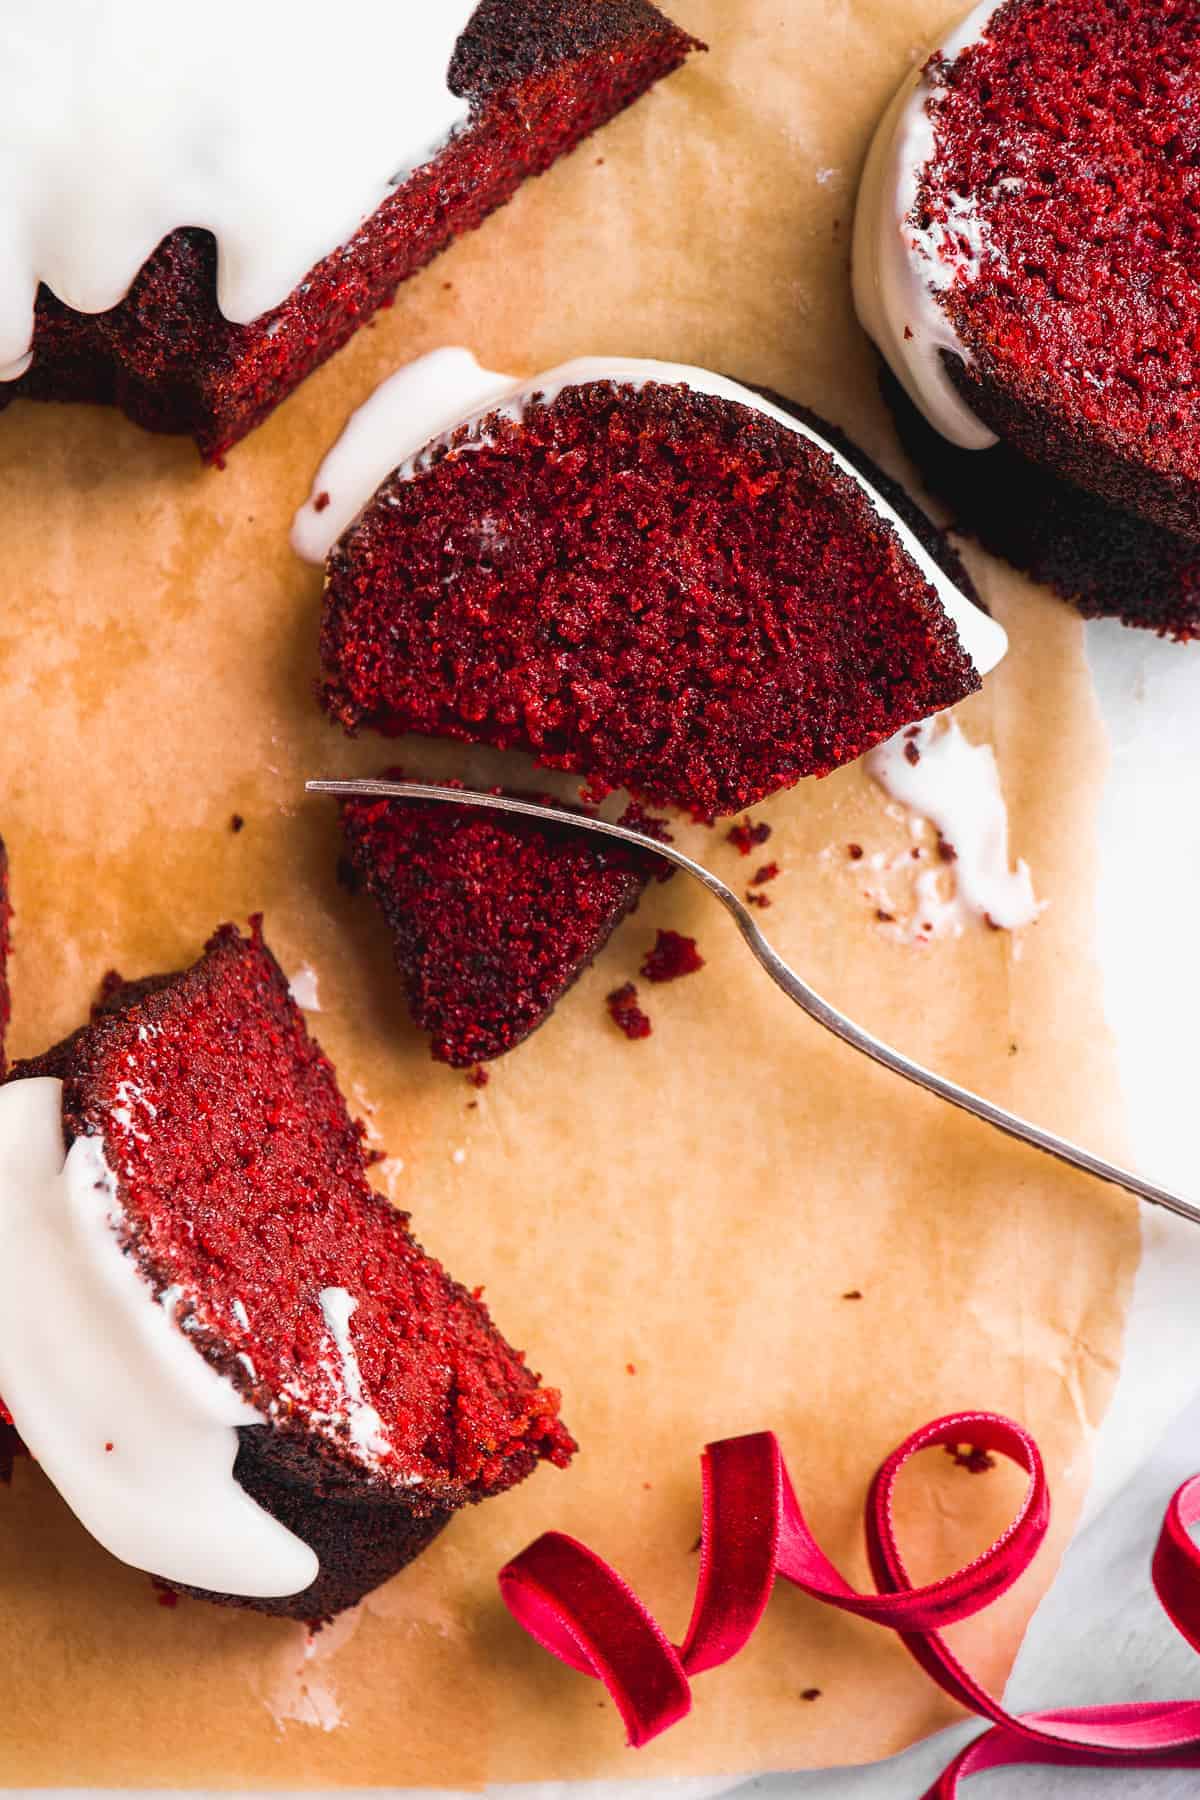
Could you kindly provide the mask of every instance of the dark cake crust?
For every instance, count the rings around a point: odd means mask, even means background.
[[[519,422],[493,414],[469,455],[457,455],[461,433],[412,480],[392,476],[330,554],[321,639],[325,708],[348,730],[410,731],[531,751],[544,765],[583,773],[596,794],[618,786],[705,817],[735,812],[804,776],[829,772],[905,725],[964,698],[980,681],[937,597],[857,483],[823,450],[758,411],[676,385],[617,386],[601,379],[529,404]]]
[[[986,451],[967,451],[951,444],[932,428],[885,365],[881,385],[903,445],[930,490],[951,510],[953,528],[976,539],[988,550],[1073,604],[1087,617],[1110,617],[1184,642],[1200,635],[1200,543],[1114,505],[1067,481],[1004,442]]]
[[[16,398],[113,404],[146,430],[192,435],[206,460],[217,461],[393,296],[398,285],[509,199],[526,178],[543,171],[701,47],[644,0],[484,0],[459,41],[451,66],[451,85],[473,104],[469,123],[437,157],[396,188],[352,240],[316,266],[280,306],[248,325],[231,324],[216,304],[216,244],[210,232],[189,228],[172,232],[146,262],[126,297],[107,314],[76,314],[42,287],[37,300],[33,366],[20,380],[0,385],[0,409]]]
[[[207,1593],[225,1603],[309,1621],[333,1615],[405,1565],[438,1534],[454,1511],[522,1481],[544,1459],[565,1466],[575,1445],[555,1415],[558,1402],[496,1331],[481,1300],[450,1279],[412,1240],[405,1217],[367,1187],[363,1127],[346,1114],[331,1066],[306,1031],[256,922],[249,939],[223,926],[193,969],[128,984],[107,976],[92,1022],[40,1057],[16,1064],[9,1079],[49,1075],[62,1081],[64,1135],[104,1134],[130,1233],[126,1246],[154,1293],[193,1280],[204,1299],[181,1301],[178,1316],[196,1350],[273,1423],[240,1428],[235,1476],[260,1504],[315,1549],[322,1563],[317,1581],[302,1594],[271,1600]],[[226,1276],[257,1310],[286,1302],[259,1289],[263,1249],[216,1211],[215,1189],[205,1178],[203,1251],[190,1230],[176,1235],[151,1216],[113,1149],[112,1079],[137,1071],[141,1031],[162,1057],[175,1107],[186,1115],[189,1089],[176,1087],[173,1034],[183,1022],[184,1059],[197,1063],[194,1079],[207,1086],[210,1051],[186,1031],[190,1007],[235,1023],[236,1054],[248,1058],[278,1055],[293,1072],[291,1089],[272,1102],[267,1135],[292,1136],[303,1119],[304,1207],[293,1214],[296,1158],[274,1144],[256,1144],[264,1172],[243,1177],[272,1196],[267,1268],[286,1263],[285,1295],[305,1294],[313,1272],[302,1260],[303,1245],[283,1243],[283,1219],[298,1215],[303,1233],[329,1232],[330,1209],[340,1203],[335,1232],[372,1263],[363,1305],[371,1319],[358,1346],[381,1406],[399,1381],[399,1407],[430,1421],[421,1456],[431,1470],[415,1484],[354,1458],[340,1438],[312,1424],[293,1400],[278,1408],[270,1333],[259,1327],[250,1371],[241,1358],[216,1287],[232,1253],[242,1259]],[[284,1340],[296,1333],[291,1378],[304,1380],[304,1327],[288,1314]],[[248,1084],[237,1102],[243,1113],[232,1142],[241,1144],[260,1097]],[[339,1280],[335,1248],[325,1242],[316,1260]],[[429,1400],[425,1395],[422,1356],[438,1361]],[[448,1357],[454,1357],[444,1424],[440,1410]],[[219,1109],[204,1119],[205,1138],[224,1119]],[[411,1291],[388,1273],[396,1257]],[[185,1115],[171,1129],[191,1129]]]

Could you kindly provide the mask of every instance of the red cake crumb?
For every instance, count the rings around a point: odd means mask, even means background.
[[[607,995],[606,1004],[611,1018],[628,1039],[635,1040],[647,1038],[652,1032],[651,1021],[638,1004],[638,992],[635,984],[630,980]]]
[[[593,794],[619,786],[707,819],[741,810],[804,776],[826,774],[901,728],[974,692],[980,680],[935,592],[857,482],[818,444],[754,409],[674,384],[619,385],[600,379],[529,404],[517,421],[499,412],[461,430],[417,472],[393,474],[329,555],[321,635],[324,706],[345,728],[418,733],[525,750],[547,765],[586,775]]]
[[[811,1687],[801,1691],[801,1699],[807,1702],[812,1702],[820,1698],[823,1691],[816,1687]]]
[[[850,859],[854,861],[861,860],[864,854],[863,846],[858,843],[854,842],[847,845],[847,853]]]
[[[973,247],[938,297],[971,361],[945,356],[951,377],[980,419],[1022,454],[1122,509],[1200,539],[1200,339],[1192,324],[1200,314],[1200,236],[1197,232],[1191,117],[1200,70],[1200,36],[1191,0],[1008,0],[990,16],[985,34],[952,60],[934,59],[929,110],[936,150],[917,191],[915,214],[920,225]]]
[[[634,799],[621,814],[616,822],[625,828],[636,831],[658,842],[670,844],[673,838],[666,819],[649,813]],[[664,860],[660,864],[657,878],[661,881],[669,879],[676,872],[674,866]]]
[[[243,816],[237,813],[231,815],[230,824],[231,833],[238,834],[243,830],[245,823]]]
[[[433,1056],[456,1067],[469,1068],[508,1052],[539,1026],[635,905],[661,859],[620,843],[527,817],[437,803],[352,799],[342,807],[342,827],[353,868],[385,916],[413,1018],[430,1035]]]
[[[995,1457],[984,1448],[976,1446],[962,1446],[946,1445],[945,1450],[955,1464],[973,1475],[987,1472],[995,1466]]]
[[[751,879],[751,886],[761,886],[777,878],[780,872],[779,864],[773,861],[759,867]]]
[[[486,1309],[419,1247],[402,1215],[371,1189],[365,1174],[364,1127],[349,1117],[332,1066],[313,1040],[255,920],[250,938],[225,925],[192,969],[110,990],[95,1021],[40,1058],[16,1065],[11,1079],[48,1075],[63,1081],[63,1127],[68,1145],[79,1135],[99,1136],[115,1181],[130,1254],[146,1283],[147,1303],[170,1287],[190,1344],[278,1429],[243,1431],[234,1474],[246,1491],[318,1550],[321,1574],[305,1594],[249,1605],[308,1619],[341,1610],[417,1554],[456,1509],[513,1486],[544,1460],[564,1467],[575,1446],[558,1415],[558,1402],[496,1330]],[[365,1393],[378,1415],[380,1441],[365,1449],[353,1435],[320,1294],[340,1286],[356,1301],[349,1327]]]
[[[165,1608],[174,1609],[178,1607],[181,1596],[179,1590],[161,1578],[151,1575],[149,1580],[158,1605]]]
[[[313,503],[313,510],[318,514],[326,510],[331,501],[331,497],[328,491],[322,491],[315,496]]]
[[[670,981],[697,971],[705,965],[698,951],[695,940],[670,929],[658,929],[655,945],[644,956],[640,969],[641,975],[652,982],[659,983]]]
[[[483,1065],[476,1065],[469,1073],[467,1079],[473,1087],[480,1089],[488,1085],[490,1078],[489,1072]]]
[[[37,297],[33,365],[23,378],[0,384],[0,408],[15,398],[114,404],[148,430],[192,434],[206,460],[220,465],[224,454],[394,296],[397,286],[510,198],[527,178],[541,173],[702,47],[644,0],[481,0],[459,40],[448,72],[451,89],[471,102],[470,121],[435,158],[401,181],[347,244],[339,247],[305,276],[281,305],[246,326],[225,321],[216,304],[216,244],[211,232],[194,227],[173,231],[153,252],[120,305],[95,316],[73,312],[42,286]]]
[[[730,827],[726,834],[727,840],[735,845],[741,855],[748,856],[753,848],[758,847],[768,841],[771,835],[771,826],[765,822],[752,822],[748,814],[743,820]]]
[[[768,909],[772,904],[770,897],[760,891],[748,889],[745,896],[747,903],[760,909]]]
[[[862,1291],[858,1289],[852,1289],[844,1292],[841,1296],[842,1299],[848,1301],[855,1301],[863,1299]]]

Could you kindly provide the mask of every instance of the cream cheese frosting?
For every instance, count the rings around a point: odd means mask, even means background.
[[[40,1076],[0,1086],[0,1393],[33,1456],[88,1531],[116,1558],[171,1581],[218,1592],[265,1599],[300,1593],[316,1579],[316,1553],[259,1506],[233,1478],[239,1427],[267,1422],[198,1352],[175,1316],[177,1297],[170,1289],[159,1300],[122,1244],[123,1221],[116,1183],[99,1136],[81,1136],[64,1152],[60,1081]]]
[[[915,818],[927,820],[954,854],[949,866],[957,909],[1008,931],[1032,924],[1041,911],[1027,862],[1010,863],[1008,813],[992,746],[970,743],[952,714],[905,729],[866,754],[865,770]]]
[[[985,227],[965,198],[948,219],[921,230],[914,217],[922,174],[935,152],[935,133],[928,102],[938,94],[936,74],[927,67],[935,46],[903,83],[877,129],[864,169],[855,214],[852,262],[854,301],[860,321],[916,406],[943,437],[965,449],[986,449],[997,443],[996,435],[974,414],[948,376],[942,353],[948,351],[970,366],[972,359],[939,300],[961,274],[971,274],[986,246]],[[940,44],[940,54],[949,61],[985,36],[990,19],[1004,0],[982,0]]]
[[[307,0],[207,0],[203,10],[149,0],[6,0],[0,12],[0,59],[5,71],[5,99],[0,114],[0,379],[15,379],[29,366],[34,302],[39,281],[77,312],[98,313],[118,304],[158,242],[179,226],[207,227],[218,239],[217,299],[225,318],[245,324],[279,304],[314,265],[350,238],[396,183],[431,157],[466,118],[468,106],[448,89],[449,61],[477,0],[349,0],[334,13]]]
[[[643,359],[587,357],[574,360],[532,379],[521,379],[481,368],[469,350],[453,347],[432,352],[396,372],[358,409],[318,470],[309,498],[297,513],[290,536],[294,550],[307,560],[320,563],[387,477],[395,471],[408,478],[419,473],[431,452],[464,426],[475,432],[495,411],[516,420],[535,395],[550,402],[567,387],[600,381],[641,386],[651,382],[683,386],[752,409],[818,446],[861,488],[878,517],[892,528],[937,595],[981,675],[993,669],[1007,651],[1007,636],[998,624],[970,602],[946,576],[903,519],[843,455],[816,432],[750,388],[698,367]]]

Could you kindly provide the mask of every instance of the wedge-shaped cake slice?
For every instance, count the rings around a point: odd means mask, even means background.
[[[356,799],[342,803],[342,822],[353,873],[377,902],[391,931],[395,954],[414,1021],[430,1034],[433,1057],[461,1068],[499,1057],[535,1031],[636,904],[648,880],[666,867],[652,853],[530,818],[438,803]]]
[[[943,554],[931,525],[882,493],[813,417],[706,371],[659,363],[582,360],[525,384],[478,372],[481,400],[447,417],[431,358],[388,393],[397,423],[388,477],[330,552],[322,634],[325,707],[348,729],[415,732],[526,750],[548,765],[585,774],[596,794],[614,786],[709,817],[739,810],[805,775],[824,775],[900,729],[970,694],[1004,650],[1004,633],[971,603],[966,573]],[[440,409],[441,428],[431,443],[409,438]],[[462,401],[464,367],[444,363]]]
[[[41,1058],[17,1064],[0,1093],[0,1386],[22,1438],[83,1523],[115,1555],[164,1579],[225,1602],[313,1620],[348,1607],[422,1551],[459,1508],[510,1488],[544,1460],[564,1466],[575,1447],[548,1392],[496,1330],[485,1307],[420,1249],[402,1216],[367,1184],[362,1128],[349,1118],[330,1063],[312,1039],[256,924],[249,938],[225,925],[189,971],[110,989],[93,1022]]]

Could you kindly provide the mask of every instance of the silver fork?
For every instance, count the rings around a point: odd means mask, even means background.
[[[762,933],[748,906],[715,874],[677,848],[638,831],[591,816],[504,795],[424,783],[365,778],[348,780],[320,779],[306,782],[308,792],[338,795],[433,801],[520,814],[614,839],[654,853],[694,878],[730,912],[747,946],[770,977],[811,1019],[875,1062],[1000,1131],[1098,1179],[1117,1186],[1192,1223],[1200,1224],[1200,1207],[1028,1121],[919,1064],[872,1035],[823,999],[784,962]]]

